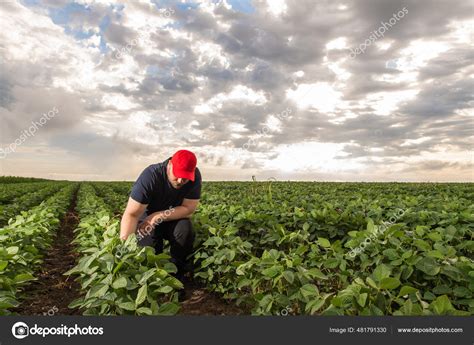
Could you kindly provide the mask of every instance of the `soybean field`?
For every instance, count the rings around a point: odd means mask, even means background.
[[[163,253],[155,253],[152,247],[138,247],[135,235],[122,242],[119,238],[120,220],[132,186],[132,182],[80,182],[9,178],[0,178],[0,314],[43,315],[173,315],[177,314],[208,315],[461,315],[474,315],[474,189],[472,183],[353,183],[269,181],[263,182],[203,182],[200,204],[192,219],[196,237],[193,256],[194,270],[190,284],[183,284],[173,276],[176,271],[166,247]],[[178,302],[178,291],[186,288],[190,299]]]

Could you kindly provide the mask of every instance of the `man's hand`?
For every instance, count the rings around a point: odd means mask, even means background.
[[[156,225],[160,223],[159,218],[157,213],[161,213],[159,212],[152,214],[145,218],[145,219],[140,225],[137,231],[142,237],[149,235],[153,230]]]
[[[149,235],[158,224],[165,221],[169,221],[184,218],[189,218],[195,211],[199,203],[199,199],[184,199],[182,205],[171,208],[168,210],[164,210],[153,213],[146,217],[145,219],[136,230],[142,237]],[[121,239],[124,240],[132,233],[136,231],[133,227],[134,223],[136,229],[139,217],[146,209],[147,205],[142,205],[130,198],[121,223]]]

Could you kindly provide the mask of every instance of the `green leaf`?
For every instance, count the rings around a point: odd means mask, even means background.
[[[452,289],[448,286],[444,284],[443,284],[435,286],[432,290],[432,292],[436,295],[450,294],[452,291]]]
[[[373,233],[375,232],[375,228],[373,220],[369,218],[367,226],[367,230],[368,232]]]
[[[332,268],[336,268],[339,264],[339,259],[333,257],[328,259],[324,262],[324,266],[331,269]]]
[[[284,277],[288,283],[292,284],[294,280],[294,273],[291,271],[287,271],[289,270],[285,271],[284,270],[283,275]]]
[[[426,253],[426,255],[430,257],[442,259],[444,259],[444,255],[438,250],[432,250]]]
[[[319,298],[318,296],[318,298],[311,300],[306,304],[305,309],[306,312],[309,312],[309,314],[313,314],[320,309],[324,305],[325,301],[325,299]]]
[[[327,280],[328,278],[327,276],[318,269],[317,268],[313,268],[309,270],[308,269],[307,274],[313,278],[317,278],[323,280]]]
[[[318,290],[316,286],[312,284],[304,284],[300,289],[300,291],[304,298],[308,298],[313,296],[317,296],[318,294]]]
[[[253,282],[249,279],[246,278],[242,279],[241,279],[237,285],[237,288],[240,289],[245,286],[247,286],[251,284]]]
[[[319,237],[318,237],[318,241],[317,241],[319,245],[325,248],[327,248],[331,247],[330,241],[325,238]]]
[[[234,250],[229,250],[227,254],[227,260],[229,261],[233,261],[236,255],[236,251]]]
[[[415,230],[416,234],[421,237],[423,236],[425,232],[426,226],[417,226]]]
[[[397,311],[393,314],[400,315],[412,315],[413,311],[413,302],[409,299],[407,299],[403,306]]]
[[[147,284],[141,286],[138,292],[135,302],[135,306],[139,306],[140,304],[144,302],[147,296]]]
[[[245,265],[239,265],[241,266],[237,267],[236,272],[237,275],[244,275],[245,273]],[[201,267],[203,267],[202,265]]]
[[[372,275],[375,281],[380,282],[381,280],[390,276],[391,270],[389,267],[383,264],[381,264],[374,270],[373,275]]]
[[[76,266],[64,273],[64,275],[70,275],[79,273],[81,271],[79,267],[80,266]]]
[[[261,306],[263,308],[264,312],[268,313],[271,309],[273,305],[274,300],[272,295],[265,295],[259,302],[259,306]]]
[[[262,271],[262,274],[268,277],[272,278],[278,275],[280,272],[283,266],[275,265]]]
[[[112,287],[115,289],[125,288],[127,285],[127,278],[125,277],[119,277],[113,282]]]
[[[440,315],[444,315],[450,312],[451,311],[455,310],[451,303],[449,299],[446,295],[441,295],[443,296],[440,296],[434,301],[430,304],[430,308],[434,311],[435,314]]]
[[[108,272],[112,272],[115,261],[115,257],[111,254],[109,253],[107,253],[105,254],[99,258],[99,262],[104,263],[107,271]]]
[[[137,314],[142,315],[152,315],[152,310],[150,308],[146,307],[141,307],[136,310]]]
[[[180,307],[179,306],[178,304],[170,302],[166,303],[165,303],[159,307],[158,312],[159,315],[174,315],[178,312]]]
[[[425,273],[431,276],[437,275],[438,274],[440,270],[440,266],[437,264],[436,260],[430,257],[425,257],[416,263],[415,267]]]
[[[367,284],[373,288],[378,289],[378,287],[374,280],[372,278],[368,277],[366,279]]]
[[[135,304],[132,302],[119,302],[121,303],[117,303],[117,306],[123,309],[133,311],[136,309]]]
[[[172,262],[168,262],[164,264],[163,269],[167,271],[169,273],[176,273],[177,271],[176,264],[175,266]]]
[[[412,293],[414,293],[419,290],[417,289],[407,285],[404,285],[400,290],[398,295],[399,297],[408,295]]]
[[[104,284],[98,284],[94,286],[89,290],[89,297],[103,297],[107,292],[109,288],[109,286]]]
[[[183,283],[179,280],[174,277],[170,277],[172,276],[168,277],[164,280],[165,284],[166,284],[174,288],[175,289],[182,289],[183,287]]]
[[[8,263],[8,261],[0,261],[0,271],[2,271],[7,267]]]
[[[460,282],[462,279],[463,275],[462,273],[457,267],[449,265],[444,265],[441,270],[441,274],[446,275],[457,282]]]
[[[425,241],[418,239],[417,239],[413,241],[413,244],[419,248],[421,250],[426,252],[431,250],[431,247],[429,243]]]
[[[78,298],[72,301],[67,307],[72,309],[80,307],[83,303],[84,302],[84,298],[83,297],[79,297],[81,298]]]
[[[442,235],[437,232],[432,232],[434,233],[429,233],[428,232],[427,237],[436,242],[442,241]]]
[[[364,307],[367,299],[368,295],[367,293],[364,293],[360,294],[357,298],[357,303],[362,307]]]
[[[149,270],[142,274],[138,283],[139,285],[143,285],[148,279],[156,273],[156,268],[153,268]]]
[[[22,273],[24,274],[20,274],[16,275],[14,279],[15,283],[23,283],[29,281],[37,279],[31,274],[27,273]]]
[[[390,260],[397,260],[399,257],[397,250],[393,249],[394,248],[390,248],[385,250],[384,249],[383,254]]]
[[[8,254],[10,255],[14,255],[18,253],[19,249],[19,247],[15,246],[11,246],[13,247],[9,247],[6,249]]]
[[[400,285],[400,281],[398,279],[391,277],[386,277],[388,278],[383,278],[380,282],[380,288],[383,289],[391,290],[396,288]]]
[[[173,292],[173,288],[170,286],[163,286],[156,290],[158,291],[158,292],[166,294],[171,292],[172,290]]]
[[[472,294],[469,289],[465,288],[467,287],[457,286],[453,291],[455,296],[458,297],[464,297],[468,298],[472,296]]]

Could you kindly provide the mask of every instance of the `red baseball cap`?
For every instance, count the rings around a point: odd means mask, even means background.
[[[180,150],[175,153],[171,159],[172,167],[172,171],[175,176],[179,178],[184,178],[189,180],[194,181],[195,177],[195,170],[197,163],[197,159],[194,153],[190,151],[186,150]]]

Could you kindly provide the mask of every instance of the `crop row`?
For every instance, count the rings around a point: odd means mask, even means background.
[[[35,183],[25,182],[27,183],[22,183],[6,184],[0,185],[0,204],[5,204],[11,202],[16,198],[22,195],[41,190],[41,189],[46,187],[52,183],[50,182],[39,182]]]
[[[73,192],[77,185],[69,184],[54,195],[39,205],[19,215],[6,226],[0,229],[0,315],[10,314],[9,309],[18,306],[18,293],[27,282],[35,279],[34,272],[42,262],[42,258],[46,250],[51,244],[53,236],[58,227],[61,218],[64,214],[70,203]]]
[[[43,179],[39,178],[26,177],[8,176],[0,176],[0,185],[14,184],[19,183],[34,183],[46,181],[52,181],[50,180]]]
[[[82,296],[71,303],[70,308],[80,308],[85,315],[168,315],[175,314],[179,308],[177,290],[183,288],[182,283],[171,275],[176,272],[176,266],[169,261],[170,257],[166,254],[155,255],[152,247],[138,247],[135,236],[131,236],[123,244],[119,238],[119,219],[112,217],[108,208],[102,199],[96,195],[95,191],[91,184],[82,184],[78,194],[77,208],[80,218],[74,242],[82,256],[77,265],[65,274],[76,275],[83,292]]]
[[[40,183],[32,183],[30,184],[38,185],[38,189],[33,190],[25,193],[15,198],[5,205],[0,205],[0,226],[4,225],[13,217],[21,212],[23,212],[34,206],[39,204],[46,199],[68,184],[63,182],[59,183],[48,183],[47,185],[43,185],[40,181]]]
[[[98,196],[101,197],[107,206],[109,211],[113,214],[120,214],[124,211],[127,201],[127,194],[121,194],[117,193],[113,187],[113,184],[109,183],[105,183],[94,183],[93,185]]]

